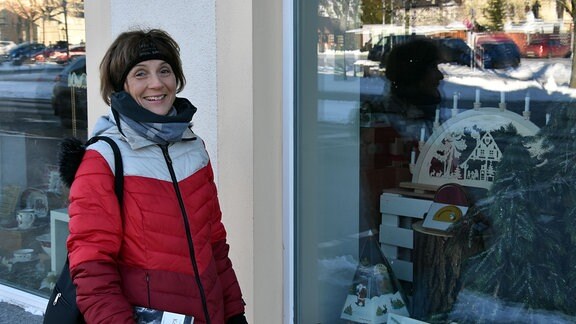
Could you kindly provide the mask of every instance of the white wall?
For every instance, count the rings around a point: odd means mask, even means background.
[[[217,136],[217,117],[218,113],[216,75],[216,41],[215,4],[213,0],[178,1],[174,0],[161,1],[153,0],[123,0],[110,2],[111,14],[111,32],[114,36],[128,29],[135,27],[144,27],[161,28],[170,33],[180,45],[184,72],[187,79],[186,89],[179,95],[187,98],[199,109],[193,120],[195,132],[204,139],[216,171],[218,169]]]
[[[294,265],[285,262],[284,252],[292,250],[293,246],[283,244],[283,190],[284,184],[282,180],[283,164],[288,157],[283,156],[284,140],[283,135],[283,94],[284,82],[289,82],[283,72],[284,53],[283,42],[283,20],[292,18],[283,16],[283,2],[292,2],[277,0],[252,0],[252,58],[254,111],[253,118],[253,138],[254,152],[253,163],[254,177],[253,181],[254,195],[254,269],[255,323],[293,323],[287,318],[282,318],[284,301],[288,292],[282,289],[284,272]],[[287,123],[291,129],[291,124]]]
[[[253,166],[253,112],[252,33],[252,11],[248,1],[221,1],[216,3],[217,56],[218,122],[219,192],[221,205],[224,215],[230,241],[235,243],[231,243],[231,251],[235,269],[239,274],[245,300],[248,306],[248,316],[253,320],[255,316],[254,277],[254,260],[253,179],[254,175]]]

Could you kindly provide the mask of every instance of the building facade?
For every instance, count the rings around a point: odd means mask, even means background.
[[[67,227],[65,195],[54,168],[57,145],[64,136],[88,137],[97,118],[109,111],[99,95],[98,65],[114,36],[133,27],[157,27],[167,30],[180,44],[187,85],[180,95],[189,98],[198,108],[193,129],[204,138],[214,167],[224,221],[228,231],[232,258],[247,305],[249,323],[376,323],[406,317],[426,322],[516,322],[539,321],[573,322],[576,310],[571,297],[575,288],[571,275],[573,239],[572,212],[575,196],[571,187],[574,120],[572,102],[576,95],[570,84],[571,57],[532,58],[508,49],[514,42],[501,33],[492,39],[465,28],[449,34],[450,23],[440,26],[422,21],[399,22],[393,36],[384,29],[373,37],[403,36],[409,44],[412,31],[427,30],[423,36],[440,50],[444,40],[458,38],[466,45],[456,60],[415,47],[388,64],[388,53],[401,43],[382,46],[379,60],[368,59],[369,49],[357,35],[364,33],[360,1],[257,0],[228,2],[171,0],[84,0],[84,15],[86,52],[84,70],[72,68],[77,59],[67,64],[28,62],[17,68],[9,62],[2,63],[0,78],[4,103],[0,105],[0,258],[0,298],[41,315],[62,257]],[[429,69],[436,72],[438,100],[426,104],[400,101],[397,85],[422,80]],[[63,70],[69,81],[68,101],[52,101],[57,77]],[[443,21],[455,15],[452,6],[434,8]],[[34,214],[34,222],[26,225],[26,211]],[[469,12],[453,19],[473,19]],[[406,68],[396,77],[392,71],[398,67]],[[415,98],[425,88],[419,88],[408,97]],[[468,41],[485,37],[483,45]]]

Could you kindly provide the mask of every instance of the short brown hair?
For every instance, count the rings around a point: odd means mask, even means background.
[[[170,64],[177,80],[177,93],[183,90],[186,80],[183,72],[179,46],[175,40],[165,31],[158,29],[150,29],[148,30],[136,30],[123,32],[117,37],[108,49],[100,64],[100,77],[101,83],[100,88],[101,96],[106,103],[110,106],[110,97],[112,93],[122,91],[125,79],[129,71],[137,62],[141,62],[143,55],[142,48],[153,48],[158,57]]]

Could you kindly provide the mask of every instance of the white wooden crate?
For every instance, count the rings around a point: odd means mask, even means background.
[[[382,214],[382,221],[380,227],[379,239],[383,253],[388,259],[396,276],[400,280],[411,282],[413,281],[413,273],[412,252],[414,241],[414,234],[412,228],[412,222],[423,219],[433,200],[408,197],[401,194],[384,192],[380,197],[380,211]]]
[[[67,256],[66,240],[69,234],[68,224],[69,220],[68,212],[66,208],[51,210],[50,215],[51,227],[50,225],[51,234],[50,232],[51,240],[51,270],[57,272],[61,271],[65,263]]]

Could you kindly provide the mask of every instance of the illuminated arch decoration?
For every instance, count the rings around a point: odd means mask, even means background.
[[[457,183],[464,186],[490,189],[494,179],[495,170],[502,157],[502,153],[491,133],[511,124],[515,127],[518,133],[523,136],[533,136],[539,131],[539,127],[526,118],[506,109],[494,108],[475,108],[459,113],[437,127],[425,143],[421,147],[419,156],[413,168],[412,182],[414,183],[440,186],[447,183]],[[471,142],[476,144],[467,156],[463,156]]]

